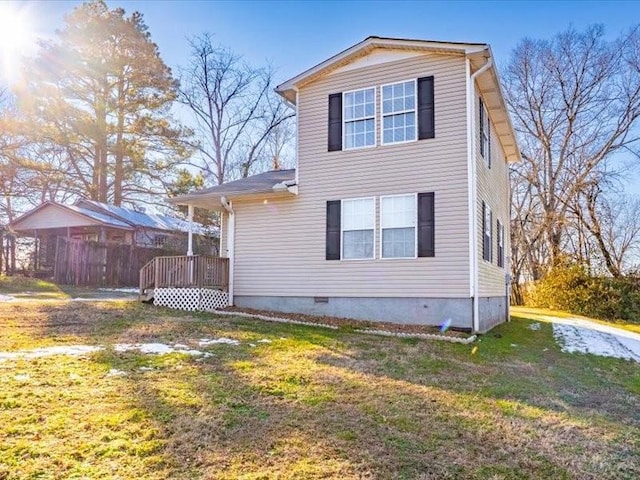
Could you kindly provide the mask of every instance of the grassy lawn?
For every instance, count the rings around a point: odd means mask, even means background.
[[[366,336],[347,330],[337,331],[202,314],[186,314],[132,302],[49,302],[0,303],[0,352],[56,345],[104,345],[105,349],[82,358],[65,356],[0,361],[0,479],[35,478],[150,478],[289,479],[441,479],[446,478],[487,479],[640,478],[640,365],[620,360],[561,352],[553,341],[551,325],[543,323],[537,332],[526,328],[533,321],[521,318],[499,327],[472,345]],[[114,351],[114,343],[155,342],[182,343],[209,353],[207,358],[178,353],[159,355]],[[198,348],[198,338],[235,338],[241,345],[215,344]],[[113,368],[127,375],[108,375]]]
[[[49,281],[25,277],[0,275],[0,294],[9,295],[18,298],[62,299],[70,297],[59,286]]]
[[[107,289],[101,290],[96,288],[66,285],[58,285],[50,281],[28,277],[0,275],[0,295],[8,295],[15,298],[32,300],[37,299],[49,300],[54,299],[91,298],[130,298],[135,297],[135,294],[116,291],[112,289]]]

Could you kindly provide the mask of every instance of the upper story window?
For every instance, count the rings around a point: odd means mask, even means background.
[[[342,259],[370,259],[374,258],[374,239],[375,217],[375,198],[361,198],[357,199],[342,200],[341,210],[342,214],[341,224],[342,226]]]
[[[344,93],[343,103],[344,135],[345,149],[350,149],[375,146],[375,87],[347,92]]]
[[[479,100],[479,117],[480,139],[480,152],[488,167],[491,168],[491,141],[490,122],[487,110],[481,98]]]
[[[416,140],[417,134],[416,109],[416,80],[408,81],[382,86],[382,144],[398,143],[412,141]]]
[[[381,197],[381,202],[380,206],[381,210],[380,216],[381,220],[381,258],[414,258],[416,255],[416,249],[417,237],[416,233],[417,211],[417,201],[415,193],[408,195],[401,195]]]
[[[380,145],[388,145],[435,138],[435,108],[434,75],[377,87],[372,87],[344,92],[328,94],[328,134],[327,151],[331,152],[370,147],[375,147],[377,143],[376,134],[379,124],[381,133]],[[378,115],[376,97],[378,90],[380,94],[380,112]]]

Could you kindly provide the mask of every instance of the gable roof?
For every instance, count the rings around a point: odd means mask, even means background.
[[[394,49],[441,53],[455,53],[466,54],[482,52],[490,47],[486,44],[479,43],[447,42],[443,41],[423,40],[370,36],[362,41],[346,49],[324,61],[310,68],[298,75],[277,86],[276,91],[286,99],[296,104],[295,90],[308,83],[361,57],[366,55],[375,49]]]
[[[100,225],[127,230],[134,230],[131,226],[124,222],[112,217],[75,205],[66,205],[48,201],[27,212],[13,221],[10,226],[13,230],[18,231],[25,229],[24,223],[29,219],[47,209],[61,210],[72,213],[79,221],[75,226],[83,226]],[[57,228],[51,226],[47,228]]]
[[[42,204],[27,212],[12,222],[9,226],[16,232],[33,230],[33,226],[23,224],[31,218],[47,209],[53,209],[70,213],[74,216],[73,226],[93,226],[97,225],[126,230],[133,230],[137,227],[141,227],[170,232],[180,232],[187,233],[189,229],[189,221],[167,215],[145,213],[122,207],[118,207],[91,200],[80,200],[74,205],[67,205],[49,201]],[[203,235],[210,235],[219,236],[219,231],[217,227],[206,228],[197,222],[193,222],[193,233]],[[40,228],[63,228],[67,226],[64,219],[60,219],[58,223],[49,221]]]
[[[292,186],[295,182],[295,169],[290,169],[286,170],[278,170],[270,171],[226,183],[184,195],[168,199],[169,203],[185,205],[186,204],[191,204],[215,210],[219,206],[211,203],[219,202],[222,197],[227,197],[231,199],[244,196],[276,194],[285,191],[287,186]]]
[[[515,132],[507,109],[503,91],[500,82],[490,46],[485,43],[471,43],[408,39],[370,36],[362,41],[350,47],[281,84],[276,87],[276,92],[293,104],[297,104],[297,90],[321,77],[330,73],[378,49],[454,54],[464,55],[469,59],[471,66],[471,73],[480,69],[486,62],[491,61],[489,68],[477,78],[478,87],[485,98],[485,105],[496,127],[496,132],[500,138],[508,161],[520,161],[520,151],[518,147]]]
[[[178,231],[185,233],[189,232],[189,222],[179,218],[167,215],[146,213],[127,208],[106,204],[91,200],[81,200],[77,202],[76,206],[84,210],[89,210],[95,214],[110,217],[133,227],[135,226],[173,232]],[[205,227],[197,222],[193,222],[193,233],[200,234],[206,234]]]

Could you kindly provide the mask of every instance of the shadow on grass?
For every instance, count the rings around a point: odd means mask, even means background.
[[[220,478],[235,478],[248,473],[255,477],[310,478],[462,478],[623,478],[640,470],[638,459],[634,454],[639,442],[623,443],[633,436],[621,427],[604,422],[594,425],[578,411],[560,412],[531,400],[528,393],[518,401],[511,396],[523,372],[513,371],[513,385],[501,392],[500,379],[477,386],[478,375],[497,373],[505,364],[489,365],[480,357],[467,359],[462,346],[373,338],[334,332],[302,338],[310,329],[245,321],[232,323],[229,333],[284,335],[287,339],[254,349],[244,347],[220,347],[204,363],[185,357],[176,373],[163,379],[145,374],[128,378],[137,394],[131,405],[144,405],[152,416],[166,425],[167,450],[175,461],[190,459],[190,466],[180,465],[175,473]],[[121,356],[103,358],[109,368],[123,368]],[[373,359],[368,355],[369,349],[378,351]]]
[[[42,338],[48,336],[94,344],[132,343],[148,341],[183,342],[199,338],[226,336],[242,341],[240,346],[219,345],[206,348],[212,356],[203,360],[181,354],[158,356],[115,352],[109,348],[91,358],[106,372],[114,368],[128,374],[102,381],[114,382],[126,410],[143,410],[142,416],[126,417],[125,422],[146,422],[159,430],[157,435],[168,478],[431,478],[631,478],[640,471],[638,428],[633,426],[633,412],[639,412],[637,397],[624,400],[621,407],[604,407],[605,421],[593,422],[593,409],[576,400],[591,387],[601,395],[612,390],[614,403],[622,401],[624,387],[614,382],[629,371],[617,361],[618,372],[580,373],[603,365],[561,354],[550,340],[550,331],[533,332],[513,323],[500,327],[481,339],[477,353],[472,355],[470,346],[375,337],[306,327],[175,312],[149,306],[127,305],[114,309],[112,304],[63,304],[44,309],[42,322],[31,333]],[[155,466],[144,473],[153,477]],[[272,343],[257,343],[264,337]]]

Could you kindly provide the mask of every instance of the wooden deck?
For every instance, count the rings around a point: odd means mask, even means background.
[[[147,301],[153,298],[155,290],[161,288],[204,288],[217,289],[227,292],[229,284],[229,258],[195,255],[193,256],[164,256],[156,257],[147,263],[140,271],[140,287],[139,298],[143,301]]]

